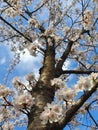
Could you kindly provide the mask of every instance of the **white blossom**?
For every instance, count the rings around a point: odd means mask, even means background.
[[[68,102],[73,101],[76,95],[76,91],[75,91],[71,88],[63,87],[65,88],[61,88],[61,89],[56,91],[56,96],[58,100],[58,101],[63,100]]]
[[[77,92],[89,90],[91,90],[92,86],[93,88],[94,82],[94,81],[98,79],[98,73],[90,73],[92,74],[87,77],[85,77],[81,76],[78,81],[76,85],[74,85],[74,88],[76,91]]]
[[[45,36],[51,36],[47,38],[49,39],[48,40],[48,42],[50,45],[54,43],[50,43],[52,42],[52,39],[50,37],[51,37],[54,38],[55,38],[56,34],[55,36],[55,29],[54,28],[50,26],[50,27],[47,28],[44,34],[47,35]]]
[[[49,121],[51,123],[59,121],[63,116],[63,110],[61,105],[59,104],[55,104],[53,101],[50,105],[48,102],[46,107],[45,107],[43,112],[41,113],[40,118],[41,119],[43,124],[45,124]]]
[[[9,17],[13,18],[20,14],[22,14],[22,3],[21,5],[20,0],[8,0],[8,2],[12,5],[14,5],[10,7],[5,10],[5,14]]]
[[[26,80],[29,81],[33,81],[35,79],[35,75],[34,77],[33,73],[29,73],[26,77]]]
[[[92,17],[93,19],[93,15],[91,11],[90,10],[86,10],[84,13],[83,20],[83,27],[86,29],[88,29],[91,24],[93,20]]]
[[[20,77],[14,77],[12,81],[13,86],[14,86],[16,89],[18,85],[19,86],[20,79],[18,78]]]
[[[31,107],[34,103],[34,98],[32,98],[32,96],[30,94],[26,93],[25,94],[16,96],[13,102],[14,102],[15,107],[18,109],[27,109]]]
[[[30,53],[30,55],[35,56],[37,56],[37,53],[36,53],[38,46],[36,43],[32,43],[28,46],[28,50]]]
[[[3,126],[3,130],[14,130],[14,125],[13,124],[9,122],[5,122]]]
[[[30,23],[30,25],[35,27],[36,29],[39,25],[38,21],[34,18],[30,18],[28,22],[29,25]]]
[[[4,97],[8,97],[6,96],[13,94],[13,91],[12,90],[8,88],[3,85],[0,85],[0,98]]]
[[[51,80],[51,85],[54,86],[54,85],[58,88],[63,88],[65,85],[65,83],[66,82],[62,81],[62,79],[58,78],[53,78],[55,79]]]

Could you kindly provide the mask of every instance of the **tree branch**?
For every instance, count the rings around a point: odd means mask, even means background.
[[[7,3],[5,4],[7,4],[11,7],[13,7],[10,3],[5,0],[3,1]],[[19,15],[21,16],[26,20],[28,21],[28,19],[22,14]],[[14,8],[13,8],[14,10],[16,9]]]
[[[57,70],[62,70],[62,67],[70,52],[73,44],[75,42],[71,41],[70,41],[67,46],[62,56],[61,55],[61,60],[57,63],[56,70],[59,71]]]
[[[88,107],[86,107],[86,109],[90,117],[93,121],[98,128],[98,125],[94,118],[90,112]]]
[[[71,120],[77,112],[82,106],[91,95],[97,90],[98,86],[98,81],[96,82],[95,82],[93,87],[90,91],[86,91],[74,105],[70,108],[69,109],[66,113],[65,117],[64,117],[63,121],[61,121],[62,128],[64,128]]]
[[[1,16],[0,15],[0,19],[9,26],[15,31],[22,36],[27,40],[30,42],[32,42],[32,40],[31,39],[27,37],[17,29],[13,26]]]
[[[98,128],[98,125],[94,118],[90,112],[89,109],[92,104],[98,101],[98,99],[97,99],[93,101],[84,109],[86,109],[90,117],[93,121]]]
[[[42,8],[48,1],[48,0],[45,2],[39,7],[33,11],[31,12],[25,11],[26,13],[30,15],[36,12]]]
[[[12,25],[1,16],[0,15],[0,19],[9,26],[15,31],[26,39],[27,41],[32,42],[32,39],[27,37],[21,32]],[[43,50],[40,46],[39,49],[43,52],[44,52],[44,48]]]
[[[74,41],[69,41],[69,42],[65,50],[60,58],[62,59],[57,63],[56,67],[56,71],[59,77],[61,73],[59,72],[62,71],[62,67],[65,61],[68,57],[69,53],[70,54],[72,46],[76,41],[80,39],[81,33],[82,35],[86,33],[89,35],[90,31],[88,30],[86,30],[82,29],[80,34],[78,38]],[[83,66],[85,67],[83,63],[79,61],[82,65]]]
[[[75,70],[63,70],[62,69],[61,74],[90,74],[94,72],[95,73],[96,72],[97,74],[98,71],[94,71],[86,70],[88,71]]]

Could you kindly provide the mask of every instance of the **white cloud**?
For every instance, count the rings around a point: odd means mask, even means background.
[[[68,59],[67,61],[65,61],[63,66],[62,69],[65,70],[69,69],[71,65],[71,63]]]
[[[33,72],[32,71],[38,74],[38,71],[37,73],[38,69],[39,68],[40,68],[41,63],[40,65],[41,61],[41,55],[38,55],[38,57],[34,57],[30,55],[29,51],[26,49],[25,50],[25,54],[21,54],[20,57],[20,63],[17,65],[17,69],[21,71],[22,73],[22,71],[26,71],[31,72],[29,71]]]
[[[3,65],[5,62],[6,64],[6,58],[4,57],[0,60],[0,64]]]

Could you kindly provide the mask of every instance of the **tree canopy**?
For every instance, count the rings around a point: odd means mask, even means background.
[[[41,57],[41,67],[38,68],[39,72],[39,76],[37,78],[36,73],[31,72],[25,76],[25,81],[21,81],[18,75],[12,80],[13,89],[5,84],[0,84],[0,130],[12,130],[18,125],[27,125],[27,130],[63,130],[67,125],[70,129],[83,128],[80,126],[83,126],[89,130],[94,130],[98,129],[98,121],[94,118],[92,110],[97,113],[98,109],[98,0],[0,0],[0,43],[10,47],[10,51],[14,53],[14,59],[10,66],[9,73],[13,70],[16,65],[20,62],[20,53],[25,54],[27,49],[31,56],[37,58]],[[84,121],[85,115],[89,121]],[[67,63],[70,63],[70,66],[65,67]],[[73,83],[75,80],[75,84]]]

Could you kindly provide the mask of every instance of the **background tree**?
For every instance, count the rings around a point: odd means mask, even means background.
[[[4,85],[0,85],[0,115],[1,113],[0,122],[1,130],[10,130],[14,129],[15,125],[23,124],[27,123],[27,121],[24,116],[19,116],[23,113],[28,117],[28,130],[61,130],[67,125],[74,129],[78,126],[83,125],[91,129],[98,129],[98,123],[94,118],[90,111],[92,110],[96,110],[98,106],[97,88],[98,86],[98,38],[98,1],[96,0],[33,0],[0,0],[0,42],[8,45],[15,55],[15,59],[11,66],[9,73],[13,68],[19,61],[20,53],[24,53],[27,48],[31,55],[39,59],[39,54],[42,55],[42,66],[39,70],[39,77],[37,80],[32,72],[26,76],[26,81],[28,81],[28,84],[21,82],[19,78],[15,77],[12,82],[14,89],[12,90]],[[90,124],[83,124],[82,117],[84,117],[80,115],[86,115],[87,113],[89,116]],[[67,85],[73,80],[78,80],[76,84],[71,86]],[[68,61],[73,65],[67,69],[64,67]],[[73,75],[73,78],[70,77]]]

